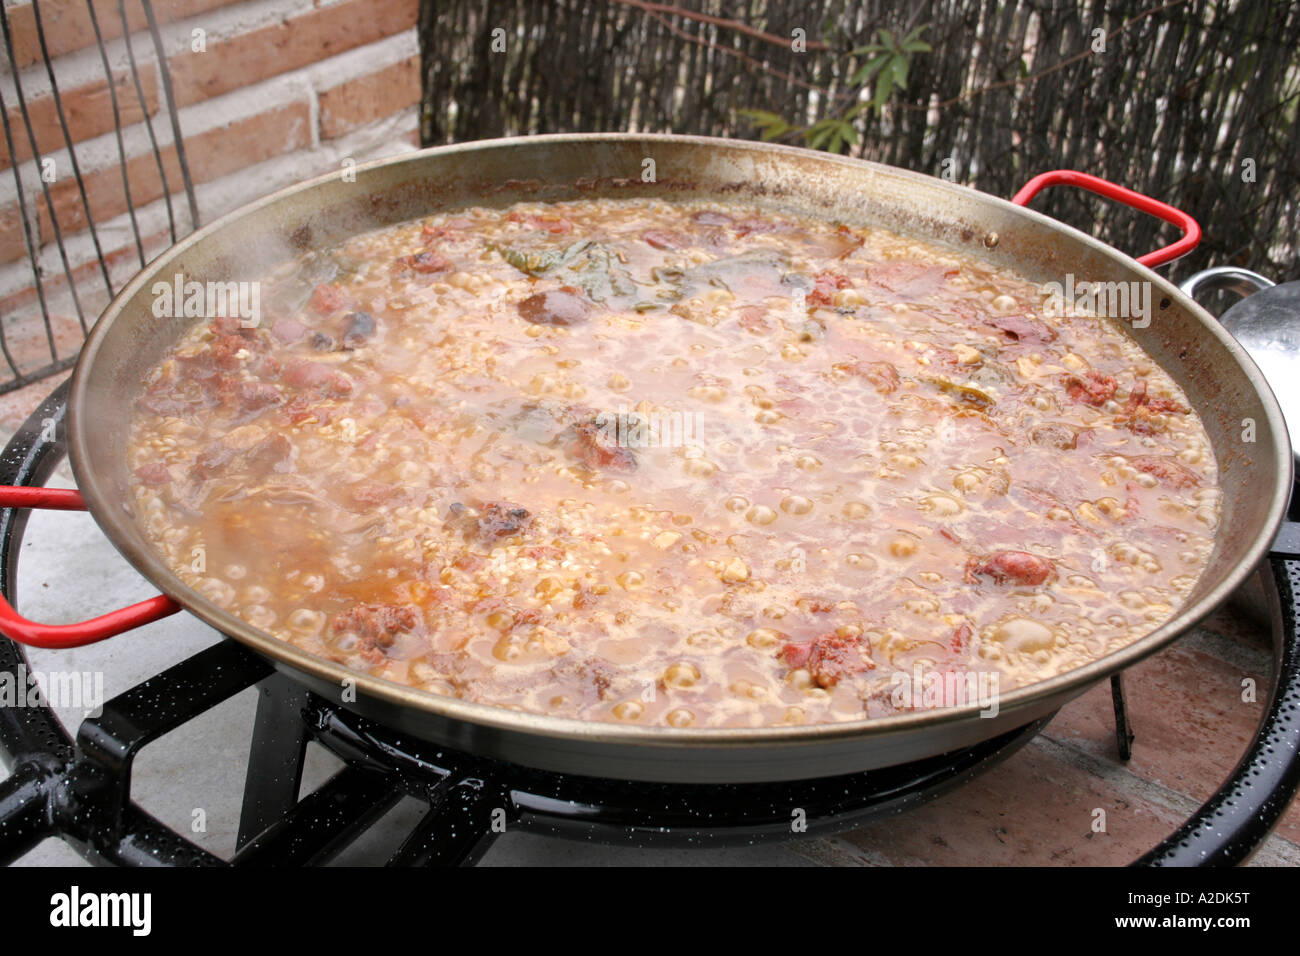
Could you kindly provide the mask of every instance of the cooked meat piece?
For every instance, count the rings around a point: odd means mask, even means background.
[[[1026,586],[1039,586],[1055,575],[1054,564],[1049,560],[1024,551],[1007,550],[995,552],[983,559],[973,557],[967,562],[966,579],[974,584],[978,576],[989,576],[998,584],[1009,582]]]
[[[1129,463],[1139,471],[1156,477],[1162,484],[1177,489],[1183,489],[1195,487],[1201,483],[1197,475],[1173,457],[1151,456],[1136,456],[1129,459]]]
[[[341,340],[344,348],[353,349],[360,347],[373,337],[376,331],[376,322],[373,316],[367,312],[360,311],[347,314],[344,318],[343,331]]]
[[[439,254],[429,251],[424,251],[402,257],[397,260],[400,267],[407,268],[422,274],[433,274],[448,271],[452,268],[452,262]]]
[[[831,633],[816,638],[809,642],[785,644],[780,654],[787,666],[792,670],[803,667],[808,669],[814,681],[823,688],[832,688],[841,680],[851,675],[874,669],[876,665],[870,656],[870,647],[861,637],[847,636]]]
[[[559,326],[573,326],[586,321],[591,310],[585,301],[575,290],[566,288],[533,294],[522,300],[518,305],[520,316],[526,321],[533,324]]]
[[[599,427],[594,421],[577,423],[570,430],[571,439],[568,444],[569,451],[578,461],[592,469],[606,469],[618,471],[630,471],[636,468],[637,462],[631,450],[618,444],[615,438],[610,436],[607,430]]]
[[[159,462],[142,465],[134,474],[146,485],[154,487],[170,483],[171,475],[166,465]]]
[[[513,536],[526,530],[531,523],[532,517],[527,509],[505,502],[494,501],[484,505],[476,522],[476,530],[480,539],[487,540]]]
[[[358,604],[346,611],[336,614],[331,621],[331,631],[338,635],[350,633],[356,637],[358,651],[372,663],[377,663],[400,634],[414,631],[422,622],[419,609],[411,605],[379,604]]]
[[[1034,443],[1062,450],[1071,450],[1077,448],[1078,434],[1075,428],[1063,423],[1047,423],[1031,428],[1030,437]]]
[[[1066,392],[1070,400],[1096,406],[1100,406],[1113,397],[1118,387],[1116,378],[1089,370],[1081,376],[1068,376],[1065,381]]]
[[[982,323],[1000,331],[1012,339],[1021,342],[1040,344],[1050,343],[1056,339],[1056,333],[1048,326],[1039,320],[1021,315],[986,315],[981,318]]]

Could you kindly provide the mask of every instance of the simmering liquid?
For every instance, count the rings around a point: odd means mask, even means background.
[[[228,317],[196,324],[151,372],[134,412],[129,458],[139,522],[179,576],[208,599],[280,639],[351,668],[453,697],[562,716],[674,726],[747,726],[844,721],[955,702],[898,693],[915,674],[991,676],[1002,691],[1075,668],[1136,640],[1173,615],[1207,563],[1220,510],[1215,460],[1202,424],[1175,383],[1110,318],[1047,315],[1039,287],[974,258],[906,237],[739,204],[602,199],[470,209],[372,232],[282,265],[263,278],[258,327]]]

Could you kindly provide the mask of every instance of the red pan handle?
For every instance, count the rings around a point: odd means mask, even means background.
[[[87,645],[116,635],[175,613],[181,609],[180,605],[165,595],[159,595],[128,607],[116,610],[83,622],[61,625],[49,625],[31,621],[23,617],[0,594],[0,634],[20,643],[41,648],[63,649]],[[8,486],[0,486],[0,508],[38,508],[58,510],[85,510],[85,503],[77,490]]]
[[[1177,259],[1191,251],[1198,245],[1201,237],[1201,227],[1190,215],[1166,204],[1106,180],[1087,174],[1070,170],[1053,170],[1041,174],[1030,180],[1010,201],[1025,207],[1035,195],[1045,187],[1056,185],[1069,185],[1079,187],[1119,202],[1178,226],[1183,232],[1182,238],[1167,246],[1139,257],[1137,262],[1152,268]]]

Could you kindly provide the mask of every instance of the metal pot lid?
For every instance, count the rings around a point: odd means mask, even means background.
[[[1263,289],[1232,305],[1221,317],[1222,324],[1245,349],[1261,370],[1277,398],[1287,423],[1293,456],[1300,469],[1300,280]]]

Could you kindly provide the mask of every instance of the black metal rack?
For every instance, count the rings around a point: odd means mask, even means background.
[[[423,800],[429,809],[390,860],[397,866],[474,863],[504,828],[603,842],[711,846],[781,840],[852,828],[874,818],[903,812],[971,779],[1017,749],[1042,730],[1047,718],[970,748],[903,766],[819,780],[720,786],[651,784],[560,775],[502,763],[417,741],[318,698],[242,645],[226,639],[107,702],[99,716],[83,721],[74,740],[47,707],[0,708],[0,754],[14,773],[0,784],[0,863],[10,863],[46,837],[58,836],[92,862],[132,866],[308,865],[326,862],[359,837],[404,795]],[[1274,684],[1264,719],[1244,758],[1219,791],[1170,838],[1137,861],[1144,865],[1227,865],[1244,861],[1277,821],[1300,782],[1300,562],[1274,558]],[[254,684],[260,692],[244,792],[237,853],[225,862],[169,829],[130,800],[132,760],[143,746]],[[0,484],[44,484],[62,457],[66,382],[34,413],[0,456]],[[3,509],[0,513],[0,592],[13,601],[18,557],[28,512]],[[299,798],[306,745],[314,740],[343,760],[345,766],[317,790]],[[0,637],[0,669],[17,676],[27,663],[21,646]],[[803,809],[807,826],[794,831],[791,808]],[[44,421],[56,421],[56,441],[43,441]],[[1117,692],[1118,734],[1128,735]]]
[[[49,182],[40,175],[40,188],[61,265],[61,275],[46,275],[40,264],[40,237],[35,235],[15,142],[8,106],[0,91],[0,118],[15,186],[24,243],[41,316],[49,359],[36,367],[13,353],[4,322],[0,320],[0,394],[68,369],[76,360],[78,348],[60,350],[52,323],[47,287],[65,285],[83,337],[97,316],[87,314],[76,269],[71,263]],[[45,33],[40,0],[30,0],[41,61],[50,85],[50,93],[88,230],[98,262],[98,273],[110,299],[116,292],[86,188]],[[165,108],[167,112],[192,228],[199,226],[199,213],[173,94],[167,57],[151,0],[140,0],[152,45]],[[138,100],[166,207],[171,243],[182,236],[173,202],[174,184],[169,183],[163,153],[148,106],[132,39],[133,28],[123,0],[117,0],[117,11],[134,93]],[[124,143],[122,115],[114,75],[94,2],[87,1],[87,9],[109,94],[125,202],[132,229],[132,239],[141,269],[146,263],[145,245],[128,174],[128,157]],[[41,170],[44,156],[34,128],[14,46],[9,10],[0,4],[0,27],[4,40],[5,65],[11,73],[27,146],[36,169]]]

